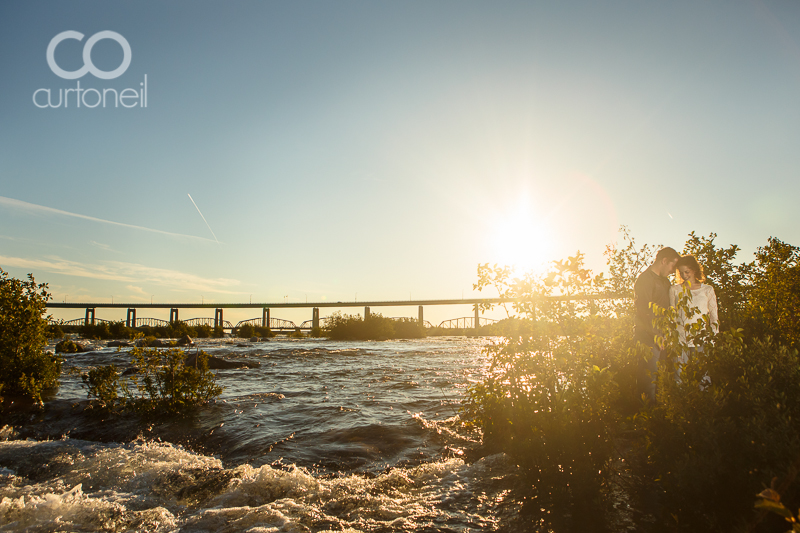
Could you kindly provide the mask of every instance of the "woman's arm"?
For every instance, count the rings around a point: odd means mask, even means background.
[[[717,301],[714,289],[709,285],[707,285],[709,294],[708,298],[709,316],[713,331],[716,333],[719,331],[719,327],[718,308]]]

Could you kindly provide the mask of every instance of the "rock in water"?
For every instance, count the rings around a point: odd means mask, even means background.
[[[182,338],[177,341],[177,345],[180,346],[185,346],[192,345],[195,343],[189,335],[184,335]]]
[[[107,347],[132,347],[133,345],[132,343],[124,341],[111,341],[107,343]]]
[[[208,356],[208,363],[209,369],[226,369],[249,368],[256,368],[261,365],[258,363],[251,363],[239,361],[228,361],[224,359],[213,356]],[[197,366],[197,360],[198,354],[190,354],[187,358],[184,364],[187,366]]]

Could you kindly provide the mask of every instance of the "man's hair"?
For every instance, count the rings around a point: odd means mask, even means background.
[[[654,262],[657,263],[664,259],[671,261],[680,259],[681,255],[671,247],[665,247],[660,249],[656,255]]]
[[[705,278],[702,267],[693,255],[688,255],[680,258],[676,266],[676,270],[682,267],[687,267],[693,271],[696,279],[701,282],[705,281]],[[684,281],[680,275],[679,270],[676,274],[676,276],[678,283],[682,283]]]

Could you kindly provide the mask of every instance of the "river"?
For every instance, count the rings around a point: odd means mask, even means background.
[[[77,374],[68,371],[112,362],[123,368],[129,365],[128,353],[98,343],[91,352],[66,356],[62,385],[43,411],[16,427],[2,429],[0,452],[0,531],[294,532],[483,531],[505,530],[519,506],[509,496],[516,480],[515,469],[503,455],[480,456],[473,453],[480,436],[463,428],[457,412],[470,384],[482,378],[488,365],[483,349],[490,339],[459,337],[432,337],[418,340],[371,342],[334,342],[322,339],[275,339],[237,344],[229,339],[198,341],[199,347],[213,356],[259,364],[257,368],[216,371],[218,384],[225,388],[220,398],[190,418],[144,425],[125,419],[86,416],[86,393]]]

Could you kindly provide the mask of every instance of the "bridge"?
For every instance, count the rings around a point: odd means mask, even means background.
[[[206,325],[228,329],[238,328],[246,323],[254,326],[267,327],[274,330],[294,330],[320,327],[328,317],[320,317],[320,308],[335,308],[342,309],[358,307],[364,307],[364,317],[369,319],[371,308],[384,307],[418,307],[418,323],[432,328],[432,324],[424,319],[423,307],[435,305],[474,305],[474,316],[445,320],[438,327],[465,329],[487,324],[495,321],[480,316],[480,305],[525,302],[585,300],[617,299],[623,296],[610,294],[557,296],[540,297],[536,299],[506,298],[484,298],[417,300],[395,300],[358,302],[328,301],[305,303],[103,303],[84,303],[48,302],[47,309],[85,309],[85,318],[70,320],[64,324],[92,324],[107,321],[96,316],[96,309],[127,308],[126,327],[140,327],[146,325],[166,325],[180,321],[179,309],[215,309],[214,318],[194,318],[184,321],[190,325]],[[272,309],[298,308],[311,309],[313,317],[297,326],[294,322],[270,316]],[[225,309],[261,309],[262,316],[241,321],[234,326],[222,317]],[[170,309],[170,321],[151,318],[137,318],[137,309]]]

